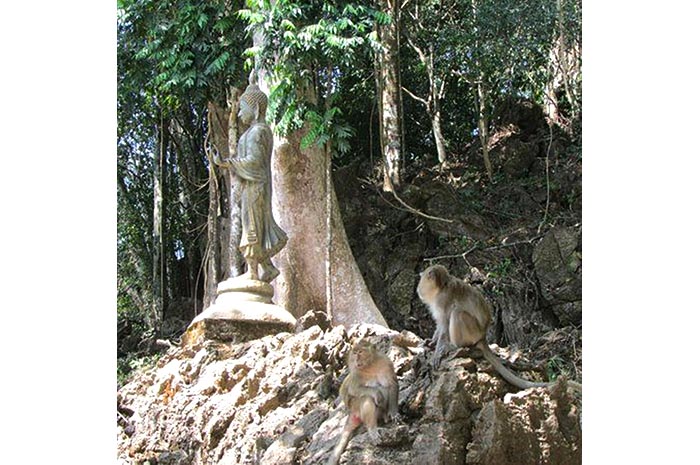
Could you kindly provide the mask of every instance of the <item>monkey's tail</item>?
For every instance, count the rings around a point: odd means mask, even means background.
[[[519,377],[505,367],[499,357],[493,352],[485,341],[486,340],[481,340],[476,345],[482,352],[486,359],[506,381],[513,385],[514,385],[521,389],[525,389],[535,387],[548,387],[551,383],[534,382],[528,381]]]
[[[355,430],[353,429],[344,428],[340,436],[339,440],[327,462],[326,461],[326,465],[336,465],[340,462],[340,458],[353,434]]]

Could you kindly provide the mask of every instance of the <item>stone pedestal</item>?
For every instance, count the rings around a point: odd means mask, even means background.
[[[222,282],[217,287],[217,297],[214,303],[195,318],[184,333],[182,340],[184,346],[193,345],[204,340],[214,340],[237,343],[260,338],[264,336],[281,332],[293,332],[297,320],[289,312],[273,303],[272,298],[274,293],[273,288],[269,283],[250,279],[243,277],[235,277]]]

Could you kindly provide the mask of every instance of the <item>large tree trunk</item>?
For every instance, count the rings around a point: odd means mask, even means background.
[[[327,184],[326,171],[330,144],[320,147],[315,143],[302,151],[300,144],[309,127],[305,126],[284,138],[274,135],[274,147],[271,164],[272,180],[272,201],[273,215],[288,237],[287,245],[272,259],[281,274],[272,281],[275,302],[296,317],[300,317],[310,309],[324,311],[331,299],[332,324],[348,326],[363,323],[387,325],[371,296],[349,246],[332,182]],[[259,88],[269,96],[270,90],[266,70],[257,62]],[[312,88],[300,90],[310,102],[317,101]],[[262,45],[263,35],[257,30],[253,36],[253,45]],[[328,269],[331,273],[330,288],[326,286]],[[332,254],[324,261],[330,246]],[[327,221],[330,217],[330,232]]]
[[[556,71],[556,56],[557,54],[554,47],[550,53],[550,63],[549,61],[550,76],[545,87],[545,111],[550,121],[555,122],[559,122],[559,104],[556,92],[560,84],[559,78],[560,74]]]
[[[325,148],[313,145],[301,152],[300,142],[305,132],[306,128],[282,139],[276,140],[272,166],[273,184],[273,209],[276,220],[289,237],[287,245],[273,260],[282,274],[274,281],[276,302],[298,317],[311,309],[324,311],[326,304],[325,267],[324,258],[327,244],[325,171],[326,153]],[[333,253],[329,260],[332,271],[331,290],[333,298],[332,318],[333,324],[351,325],[357,323],[373,323],[387,326],[386,321],[377,308],[367,288],[348,243],[335,192],[331,184],[331,235],[333,239]]]
[[[552,122],[560,123],[559,99],[557,95],[558,91],[565,85],[565,79],[564,68],[562,65],[562,58],[564,55],[564,41],[563,32],[561,28],[561,1],[557,0],[557,28],[549,55],[549,61],[548,65],[549,73],[549,78],[545,88],[545,93],[546,103],[545,107],[547,115]]]
[[[562,70],[565,93],[574,113],[578,112],[577,105],[577,101],[573,96],[570,80],[572,80],[572,71],[569,62],[569,49],[565,35],[564,26],[564,14],[562,0],[557,0],[557,18],[558,40],[559,44],[558,49],[558,57],[559,65]]]
[[[380,89],[377,94],[381,96],[378,102],[381,121],[380,130],[384,163],[384,180],[383,187],[384,191],[390,191],[401,184],[401,114],[399,66],[398,56],[399,12],[398,0],[386,0],[383,10],[392,18],[389,24],[379,26],[379,36],[382,46],[379,56]]]

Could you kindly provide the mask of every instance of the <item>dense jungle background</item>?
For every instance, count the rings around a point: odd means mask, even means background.
[[[222,172],[210,162],[208,113],[214,104],[224,108],[233,88],[243,89],[254,60],[268,68],[272,86],[269,120],[282,135],[304,130],[303,148],[319,148],[332,159],[332,177],[348,241],[373,299],[391,328],[429,337],[434,327],[427,309],[416,300],[417,274],[431,263],[444,263],[453,273],[481,286],[495,306],[492,342],[529,350],[557,341],[561,351],[544,353],[538,361],[548,370],[581,377],[581,5],[579,1],[551,0],[525,4],[497,0],[442,1],[364,4],[349,2],[165,2],[118,1],[118,364],[120,378],[157,355],[156,339],[176,339],[209,300],[206,278],[215,236],[206,226],[227,213],[214,187],[225,184]],[[261,31],[264,41],[253,47],[253,30]]]

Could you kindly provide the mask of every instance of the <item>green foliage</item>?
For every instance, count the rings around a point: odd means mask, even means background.
[[[334,152],[345,153],[350,149],[349,141],[354,129],[341,119],[343,114],[335,104],[337,96],[343,92],[343,76],[351,72],[357,60],[369,55],[377,45],[373,33],[374,23],[387,21],[387,16],[358,2],[336,2],[283,0],[275,2],[273,9],[267,1],[248,1],[248,9],[240,10],[237,15],[249,22],[249,31],[258,30],[264,35],[265,42],[262,46],[247,49],[246,56],[259,58],[266,69],[270,70],[272,80],[275,84],[270,93],[270,117],[274,121],[276,131],[283,135],[299,129],[306,123],[309,127],[302,143],[305,148],[313,144],[323,145],[330,141]]]
[[[466,250],[472,247],[477,244],[478,244],[478,241],[476,241],[468,236],[461,236],[457,238],[457,240],[458,246],[463,249]]]
[[[237,48],[243,50],[245,23],[237,17],[230,2],[222,0],[202,2],[194,1],[162,2],[155,0],[123,0],[118,3],[119,11],[118,23],[120,34],[119,46],[128,47],[134,61],[130,64],[130,68],[145,71],[141,89],[157,106],[167,110],[173,110],[197,97],[206,99],[210,97],[221,98],[225,85],[238,80],[243,71],[241,57],[231,52]]]
[[[486,118],[489,122],[499,104],[511,98],[529,98],[540,104],[546,104],[544,89],[551,78],[550,55],[558,31],[556,27],[557,12],[555,0],[536,0],[525,2],[514,2],[506,0],[428,0],[414,4],[403,13],[403,21],[402,76],[403,85],[419,96],[428,96],[427,70],[409,43],[415,44],[426,53],[432,52],[433,72],[439,83],[445,82],[447,90],[443,103],[443,132],[450,147],[467,145],[477,133],[478,103],[476,93],[478,83],[485,91]],[[418,116],[405,119],[408,145],[414,147],[425,146],[425,151],[432,151],[431,126],[421,104],[411,99],[404,99],[405,111]],[[565,0],[565,29],[569,42],[580,42],[581,23],[579,1]]]
[[[494,265],[492,264],[487,265],[486,268],[487,273],[492,277],[497,279],[506,277],[513,269],[513,263],[510,257],[506,257],[499,262]]]
[[[546,362],[545,369],[548,381],[551,382],[556,380],[559,376],[564,375],[571,379],[573,378],[567,364],[563,358],[558,355],[555,355]]]
[[[353,129],[346,124],[335,122],[335,117],[343,114],[338,107],[332,107],[325,112],[325,114],[321,115],[312,110],[307,111],[306,116],[310,128],[300,142],[303,149],[315,143],[320,146],[324,145],[330,140],[334,140],[336,144],[336,149],[341,153],[347,153],[350,147],[347,141],[353,133]]]
[[[158,353],[151,355],[130,354],[125,357],[117,357],[117,378],[118,386],[122,386],[129,382],[135,374],[143,372],[156,366],[158,360],[162,357],[163,353]]]

